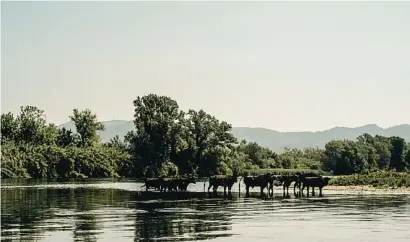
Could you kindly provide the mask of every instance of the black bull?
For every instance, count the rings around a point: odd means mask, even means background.
[[[173,178],[148,178],[144,180],[145,184],[144,185],[146,188],[146,192],[151,187],[162,192],[167,190],[170,191],[186,191],[189,184],[192,183],[196,184],[196,177],[177,177]]]
[[[226,189],[228,188],[228,193],[231,193],[231,189],[235,182],[236,184],[237,180],[237,176],[235,175],[232,176],[228,175],[215,175],[208,178],[209,182],[208,191],[212,188],[214,193],[216,192],[218,187],[221,186],[224,188],[224,193],[226,193]],[[204,183],[204,191],[205,189],[205,181]]]
[[[314,188],[317,187],[319,188],[319,196],[323,196],[322,191],[323,187],[327,186],[331,178],[325,177],[305,177],[301,179],[301,183],[303,184],[301,192],[303,196],[303,191],[306,187],[307,189],[307,194],[309,197],[309,189],[311,186],[312,190],[312,194],[313,196],[315,195]]]
[[[318,187],[320,191],[320,196],[322,196],[322,188],[328,184],[330,178],[324,178],[319,175],[311,173],[302,174],[298,173],[292,175],[274,175],[268,174],[257,176],[247,176],[243,177],[246,189],[246,195],[249,196],[249,188],[260,187],[260,191],[262,196],[265,188],[268,188],[268,192],[273,195],[273,187],[274,185],[283,187],[283,195],[289,196],[289,188],[293,182],[294,184],[294,193],[296,197],[296,188],[298,187],[303,196],[303,191],[306,187],[309,195],[309,188],[312,187],[312,195],[314,195],[314,188]]]

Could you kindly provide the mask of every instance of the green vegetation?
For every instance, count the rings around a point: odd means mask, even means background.
[[[369,185],[376,187],[410,187],[410,174],[403,172],[382,171],[380,172],[374,172],[367,174],[356,174],[344,176],[337,177],[329,181],[329,185],[346,186]]]
[[[53,124],[49,124],[43,111],[33,106],[21,107],[21,112],[16,116],[10,113],[2,114],[1,119],[2,169],[1,178],[20,177],[45,178],[96,177],[137,177],[170,176],[189,174],[195,174],[201,177],[217,174],[242,174],[246,173],[259,174],[267,172],[279,174],[288,174],[294,172],[316,172],[320,174],[346,174],[365,173],[382,170],[406,171],[410,169],[410,146],[400,137],[373,136],[366,134],[360,136],[356,141],[340,140],[328,142],[324,149],[315,148],[297,149],[286,149],[281,155],[254,142],[238,141],[233,135],[231,125],[201,110],[197,111],[192,109],[187,112],[180,110],[177,102],[168,97],[151,94],[143,97],[137,97],[134,103],[134,129],[123,138],[116,136],[106,143],[102,143],[97,131],[104,130],[104,126],[90,110],[74,110],[70,118],[75,125],[77,133],[65,128],[59,129]]]
[[[313,174],[325,176],[327,175],[331,175],[330,173],[322,171],[322,170],[299,169],[283,169],[277,168],[279,169],[266,169],[248,170],[244,170],[243,174],[249,175],[251,176],[255,176],[267,174],[278,175],[292,175],[297,173],[302,174]]]

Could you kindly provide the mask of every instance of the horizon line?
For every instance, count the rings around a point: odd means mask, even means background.
[[[346,126],[334,126],[333,128],[325,129],[314,131],[304,130],[306,131],[281,131],[273,129],[263,127],[255,126],[232,126],[232,128],[245,128],[258,129],[262,129],[283,133],[298,133],[307,132],[312,133],[323,132],[338,128],[342,128],[353,129],[362,128],[366,126],[375,126],[382,129],[386,130],[392,128],[398,127],[399,126],[410,125],[405,123],[395,125],[387,127],[383,127],[377,124],[373,123],[369,124],[367,124],[359,126],[350,127]],[[133,122],[133,120],[115,119],[111,120],[107,120],[99,121],[103,123],[106,122],[118,121],[129,122]],[[57,127],[74,121],[68,121],[57,125]]]

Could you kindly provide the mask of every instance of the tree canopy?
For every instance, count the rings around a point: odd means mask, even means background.
[[[364,134],[354,140],[336,140],[328,142],[324,148],[286,149],[283,153],[277,154],[271,150],[254,142],[239,141],[231,133],[232,126],[228,123],[220,120],[203,110],[190,109],[186,112],[180,109],[177,101],[165,96],[150,94],[142,97],[138,97],[133,101],[134,111],[134,129],[123,138],[117,136],[106,143],[102,143],[97,132],[104,129],[104,125],[98,120],[97,115],[88,109],[82,110],[75,109],[69,117],[74,123],[77,130],[60,129],[47,121],[44,111],[36,107],[30,106],[21,107],[20,114],[4,113],[1,117],[2,170],[0,175],[4,178],[11,177],[32,177],[36,178],[49,177],[113,177],[117,176],[132,177],[169,176],[192,174],[203,176],[218,174],[242,174],[244,170],[271,169],[275,168],[323,170],[338,174],[366,173],[379,170],[388,170],[405,171],[410,169],[410,144],[400,137],[387,137]]]

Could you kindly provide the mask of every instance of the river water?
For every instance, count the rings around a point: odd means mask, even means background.
[[[62,181],[47,182],[38,180],[2,180],[1,191],[1,241],[51,241],[55,242],[78,241],[191,241],[199,240],[220,241],[287,241],[291,242],[322,241],[342,242],[349,241],[366,241],[377,242],[410,241],[410,194],[368,194],[348,192],[341,193],[324,190],[324,197],[283,198],[279,189],[275,190],[274,198],[260,198],[257,188],[245,199],[243,191],[239,195],[237,186],[233,188],[232,196],[224,196],[222,191],[215,195],[203,192],[203,183],[191,184],[185,193],[171,193],[146,192],[141,188],[142,184],[130,180],[112,181],[108,180]]]

